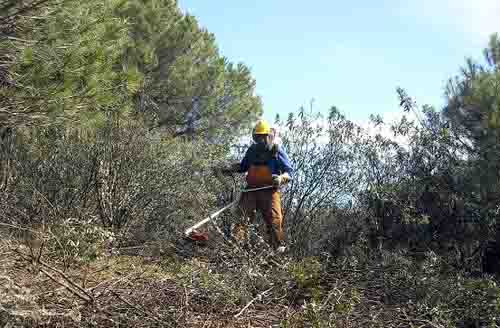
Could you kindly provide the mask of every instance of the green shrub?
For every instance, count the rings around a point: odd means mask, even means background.
[[[88,262],[93,261],[105,255],[106,247],[110,245],[115,238],[114,233],[108,229],[103,228],[93,220],[84,221],[71,218],[60,223],[54,224],[49,227],[49,233],[47,246],[50,256],[56,259],[62,259],[65,264],[69,265],[76,262]]]
[[[308,257],[310,258],[305,258],[296,263],[292,263],[289,267],[289,272],[291,276],[292,281],[296,283],[299,288],[312,288],[318,286],[321,273],[321,264],[316,258]]]

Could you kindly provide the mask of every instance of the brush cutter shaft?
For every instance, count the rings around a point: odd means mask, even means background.
[[[192,231],[198,228],[211,220],[215,218],[223,212],[238,202],[236,201],[233,202],[227,205],[203,220],[199,222],[193,226],[189,228],[185,231],[186,236],[187,235],[191,234]]]
[[[273,188],[273,186],[267,186],[263,187],[249,189],[245,189],[241,190],[242,193],[255,191],[267,189]]]
[[[215,212],[208,217],[201,221],[197,223],[193,226],[185,230],[185,235],[187,236],[191,234],[194,230],[200,227],[206,223],[220,215],[221,213],[235,205],[239,202],[239,198],[234,201]],[[241,193],[251,192],[255,191],[269,189],[274,187],[272,186],[267,186],[263,187],[248,189],[241,190]]]

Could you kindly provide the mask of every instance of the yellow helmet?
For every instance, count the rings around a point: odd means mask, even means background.
[[[260,120],[256,125],[253,133],[256,135],[267,135],[271,133],[271,128],[269,124],[265,121],[264,120]]]

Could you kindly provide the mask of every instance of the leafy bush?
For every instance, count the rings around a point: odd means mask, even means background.
[[[62,261],[67,268],[75,262],[92,262],[105,255],[115,238],[113,232],[103,227],[93,220],[85,221],[71,218],[58,223],[50,225],[48,233],[47,249],[50,257],[56,261]]]
[[[21,135],[14,162],[16,168],[11,191],[6,195],[12,201],[1,208],[3,216],[18,224],[44,224],[62,226],[68,216],[84,223],[91,217],[92,222],[115,233],[118,241],[126,239],[132,242],[139,243],[167,236],[172,236],[184,226],[208,213],[217,200],[215,193],[221,184],[211,175],[210,167],[213,161],[219,159],[224,152],[222,147],[209,145],[203,142],[189,142],[181,140],[164,141],[139,123],[124,121],[104,126],[85,137],[77,131],[52,129],[34,131]]]
[[[321,264],[317,259],[313,258],[305,258],[295,263],[292,263],[289,267],[289,272],[293,281],[296,283],[299,288],[309,288],[318,286],[321,273]]]

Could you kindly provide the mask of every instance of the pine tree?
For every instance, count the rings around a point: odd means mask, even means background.
[[[72,124],[85,127],[99,125],[110,115],[127,117],[141,115],[154,127],[159,126],[171,136],[184,135],[210,137],[223,136],[228,129],[234,131],[249,124],[263,111],[260,98],[254,95],[255,83],[248,68],[242,64],[234,65],[219,54],[214,35],[199,26],[194,16],[181,13],[175,0],[120,0],[100,1],[54,0],[47,3],[36,11],[36,17],[23,17],[15,37],[2,42],[2,49],[9,49],[11,56],[5,76],[11,83],[0,88],[0,97],[8,100],[1,103],[1,119],[11,121],[13,125],[29,124],[33,122],[51,124],[57,123]]]
[[[484,51],[486,63],[481,64],[469,59],[465,68],[461,69],[461,74],[449,82],[447,90],[448,104],[444,109],[444,113],[450,121],[452,130],[469,155],[469,159],[474,165],[476,172],[476,184],[480,193],[481,211],[481,216],[486,220],[493,217],[496,219],[497,243],[500,239],[500,216],[498,210],[498,204],[500,200],[500,72],[500,38],[498,34],[493,34],[490,39],[489,46]]]

